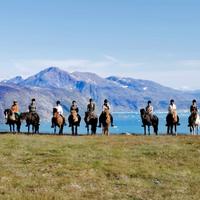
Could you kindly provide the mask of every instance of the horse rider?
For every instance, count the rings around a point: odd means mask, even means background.
[[[95,107],[96,107],[94,102],[93,101],[92,97],[91,99],[90,97],[89,102],[87,106],[87,112],[85,114],[85,118],[84,119],[86,123],[86,127],[88,127],[87,121],[88,122],[89,122],[91,118],[92,119],[93,118],[97,118],[97,115],[95,113]]]
[[[16,114],[18,117],[20,113],[19,112],[19,106],[17,101],[15,100],[14,99],[12,106],[11,107],[12,117],[15,121],[16,117],[15,119]],[[8,123],[8,118],[6,123],[7,125]]]
[[[95,103],[94,103],[92,98],[89,99],[89,104],[87,106],[87,112],[91,113],[95,111]]]
[[[74,101],[73,99],[72,104],[70,108],[70,112],[75,111],[76,111],[76,112],[78,119],[79,123],[81,120],[81,118],[79,114],[78,115],[79,109],[75,100]],[[69,121],[68,119],[69,123],[69,127],[70,127],[73,125],[71,124],[72,120],[72,113],[69,117]]]
[[[74,110],[77,112],[78,115],[79,109],[75,100],[74,101],[73,99],[72,104],[70,108],[70,112]]]
[[[176,106],[173,99],[171,99],[170,102],[168,109],[168,114],[171,114],[172,115],[175,122],[179,121],[178,120],[177,115]]]
[[[104,102],[103,107],[102,105],[103,111],[101,112],[105,112],[106,109],[110,110],[108,111],[110,112],[111,108],[111,107],[107,99],[105,99]],[[113,115],[112,117],[111,112],[110,114],[111,120],[111,126],[115,126],[113,124]]]
[[[198,113],[198,109],[196,100],[194,99],[193,98],[192,105],[190,107],[190,113],[191,113],[188,119],[188,126],[191,126],[192,120],[192,115],[196,115]]]
[[[28,107],[29,113],[29,120],[31,120],[32,116],[39,117],[36,112],[36,101],[34,97],[31,101],[31,102]],[[28,126],[28,125],[29,124],[25,125]]]
[[[150,117],[151,120],[153,117],[153,105],[152,107],[151,102],[150,99],[147,103],[146,110],[146,112]]]
[[[55,112],[59,112],[58,113],[63,119],[63,124],[66,125],[65,120],[65,118],[63,114],[63,112],[64,114],[63,109],[61,105],[61,103],[58,99],[58,101],[56,101],[56,105],[53,110],[55,110]],[[54,126],[54,118],[52,118],[52,126],[50,127],[54,128],[55,124]]]
[[[34,97],[31,101],[30,105],[28,106],[29,112],[29,113],[33,114],[31,113],[36,113],[36,101]]]

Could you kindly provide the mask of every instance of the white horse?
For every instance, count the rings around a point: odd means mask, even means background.
[[[191,115],[191,121],[190,132],[192,135],[196,135],[197,134],[198,136],[198,131],[200,123],[200,117],[198,113],[197,113],[195,117],[195,115]]]

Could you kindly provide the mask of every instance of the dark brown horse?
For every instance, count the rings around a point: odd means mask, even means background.
[[[89,134],[89,127],[91,124],[91,135],[96,134],[96,130],[98,121],[98,119],[97,115],[93,112],[85,112],[85,115],[84,120],[86,124],[87,132],[88,136]]]
[[[32,124],[32,133],[39,133],[40,118],[38,114],[34,112],[24,112],[20,114],[20,117],[21,119],[26,121],[28,129],[28,133],[30,133],[30,127]]]
[[[15,126],[16,124],[17,132],[20,132],[21,123],[20,118],[21,117],[17,114],[12,112],[11,109],[5,109],[4,111],[5,119],[7,120],[7,124],[8,124],[10,128],[10,132],[13,132],[14,134],[15,130]]]
[[[157,135],[158,134],[158,130],[159,118],[155,115],[152,116],[152,117],[146,112],[144,108],[140,109],[140,114],[142,121],[142,122],[144,129],[144,135],[146,135],[146,127],[148,127],[148,133],[150,136],[150,128],[152,125],[155,134]]]
[[[81,118],[79,114],[74,110],[72,110],[71,113],[68,118],[69,126],[70,126],[72,131],[72,135],[78,135],[78,126],[80,126]]]
[[[174,134],[173,130],[175,131],[175,135],[177,135],[177,126],[180,125],[179,121],[179,117],[176,112],[174,113],[168,113],[167,117],[166,118],[167,134],[171,134],[172,135]]]
[[[56,132],[56,127],[60,128],[59,129],[59,134],[63,134],[64,120],[63,116],[62,116],[58,113],[56,107],[55,109],[54,107],[53,112],[52,122],[54,130],[54,135]]]

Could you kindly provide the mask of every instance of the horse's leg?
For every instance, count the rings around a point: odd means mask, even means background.
[[[28,133],[30,133],[30,125],[28,123]]]
[[[167,127],[167,135],[169,135],[169,129],[170,129],[168,125]]]
[[[56,125],[54,125],[54,134],[56,134]]]
[[[96,124],[92,124],[91,127],[92,125],[91,130],[92,128],[92,133],[95,134],[96,134]]]
[[[144,125],[144,135],[146,135],[146,125]]]
[[[150,135],[150,126],[148,126],[148,135]]]
[[[177,137],[177,125],[175,124],[174,128],[175,126],[175,134]]]
[[[89,135],[89,125],[87,123],[86,127],[87,125],[87,135]]]
[[[107,128],[107,136],[109,136],[109,125]]]
[[[63,129],[64,125],[63,123],[60,127],[59,132],[60,135],[63,134]]]
[[[78,135],[78,126],[76,124],[75,129],[75,135]]]
[[[105,135],[105,127],[103,127],[102,130],[102,135]]]
[[[170,134],[173,135],[173,125],[170,125]]]
[[[72,132],[72,135],[74,135],[74,126],[73,124],[71,128]]]

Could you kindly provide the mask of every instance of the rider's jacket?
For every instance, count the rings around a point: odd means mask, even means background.
[[[168,108],[168,112],[171,114],[173,114],[176,110],[176,105],[174,104],[170,104]]]
[[[57,110],[58,114],[63,115],[63,109],[61,105],[58,105],[54,108]]]
[[[29,106],[29,112],[36,112],[36,104],[32,102]]]
[[[197,105],[191,105],[190,108],[190,112],[193,113],[194,112],[198,112],[198,110]]]
[[[103,111],[104,111],[106,107],[109,111],[111,108],[109,103],[104,103],[102,107]]]
[[[87,111],[90,112],[94,112],[95,110],[95,103],[89,103],[87,106]]]
[[[78,113],[79,111],[78,107],[76,106],[78,105],[71,105],[70,110],[70,112],[74,110]]]
[[[153,115],[153,106],[152,105],[148,105],[146,108],[146,110],[147,114],[152,115]]]
[[[14,113],[18,113],[19,111],[19,106],[17,104],[13,104],[11,107],[11,111]]]

